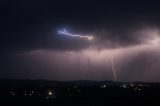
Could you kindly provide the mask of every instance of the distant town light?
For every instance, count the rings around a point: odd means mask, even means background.
[[[11,95],[15,96],[15,93],[14,92],[10,92],[11,94]]]
[[[106,88],[106,85],[102,85],[101,88]]]
[[[50,91],[49,90],[48,95],[52,95],[52,92]]]
[[[122,85],[123,88],[127,88],[126,85]]]
[[[54,94],[53,90],[49,90],[48,93],[49,96],[55,95]]]
[[[132,84],[129,86],[133,87],[135,85]]]

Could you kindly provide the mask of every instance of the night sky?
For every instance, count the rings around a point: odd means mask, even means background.
[[[80,0],[80,1],[75,0],[71,1],[65,0],[0,0],[0,24],[1,28],[0,33],[0,78],[21,79],[40,79],[68,81],[69,80],[104,80],[129,81],[160,82],[160,5],[159,7],[160,2],[153,2],[129,0],[127,1],[114,0],[110,1],[100,2],[99,0],[95,1]],[[69,33],[85,36],[93,36],[93,40],[84,39],[84,38],[61,35],[57,33],[58,30],[62,30],[65,28]],[[116,79],[114,79],[114,74],[116,75]]]

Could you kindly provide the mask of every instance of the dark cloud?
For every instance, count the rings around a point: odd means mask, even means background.
[[[75,50],[76,46],[72,47],[75,43],[70,43],[76,40],[65,41],[68,45],[61,43],[64,41],[60,38],[58,38],[56,32],[57,28],[70,27],[74,31],[78,33],[93,33],[97,38],[108,39],[119,44],[126,45],[139,43],[134,35],[128,33],[128,30],[131,30],[144,23],[156,25],[159,25],[159,14],[157,14],[160,9],[155,2],[133,2],[129,2],[125,1],[121,2],[118,1],[114,2],[95,2],[87,1],[83,2],[67,1],[51,1],[47,0],[47,1],[40,0],[40,1],[36,0],[32,1],[32,0],[11,0],[7,1],[1,1],[1,7],[3,11],[1,19],[3,28],[1,32],[1,46],[11,48],[29,49],[40,48],[68,48],[67,45]],[[82,44],[78,43],[78,39],[76,42],[77,47],[83,48]],[[108,36],[108,30],[110,34]]]

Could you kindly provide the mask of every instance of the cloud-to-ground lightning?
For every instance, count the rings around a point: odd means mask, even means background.
[[[116,71],[114,61],[114,56],[112,54],[111,59],[112,70],[114,78],[113,80],[116,81],[117,79]]]
[[[88,40],[92,40],[93,38],[93,36],[85,36],[73,34],[70,33],[65,29],[61,30],[58,30],[58,34],[64,35],[68,35],[72,37],[74,37],[87,38]]]
[[[88,40],[92,40],[93,38],[93,36],[87,36],[75,35],[70,33],[65,29],[61,30],[58,30],[58,34],[63,35],[68,35],[72,37],[74,37],[87,38]],[[112,54],[111,59],[111,65],[114,78],[113,80],[116,81],[117,79],[117,77],[115,67],[114,60],[114,56]]]

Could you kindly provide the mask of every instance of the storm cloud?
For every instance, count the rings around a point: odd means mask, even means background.
[[[35,79],[65,80],[81,80],[85,79],[90,80],[113,80],[113,77],[111,57],[114,57],[114,65],[117,75],[117,81],[150,81],[159,82],[160,80],[159,74],[160,50],[159,48],[160,44],[160,17],[159,13],[160,9],[158,3],[154,2],[130,2],[126,1],[108,2],[93,2],[87,1],[83,2],[67,1],[60,0],[56,1],[42,0],[14,0],[4,1],[2,0],[0,5],[3,10],[1,14],[1,20],[0,43],[1,50],[0,55],[0,66],[1,73],[0,78]],[[86,39],[75,38],[67,36],[62,36],[57,33],[57,31],[64,28],[73,33],[84,36],[92,35],[94,39],[90,41]]]

